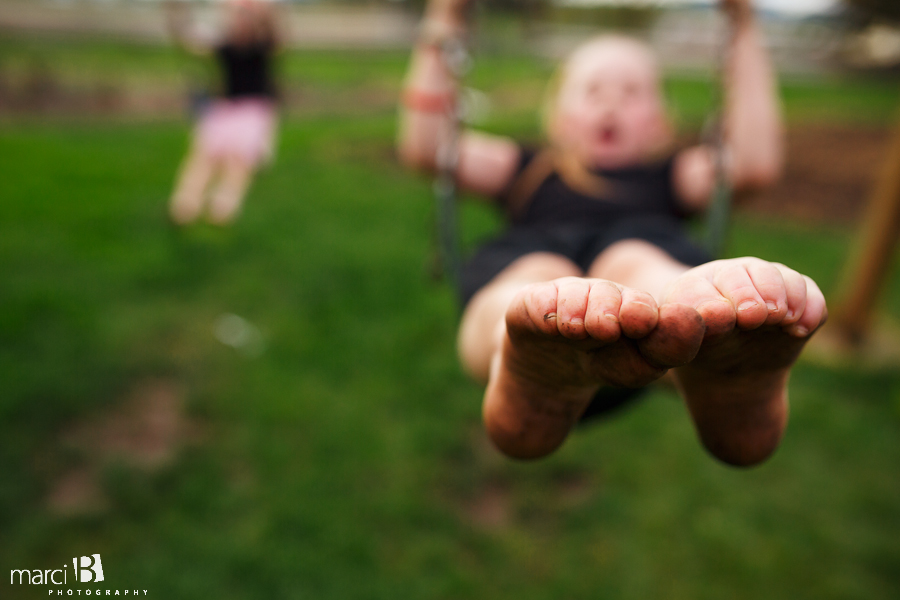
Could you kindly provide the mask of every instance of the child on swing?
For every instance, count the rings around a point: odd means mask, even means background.
[[[213,224],[226,225],[233,221],[239,213],[244,197],[256,170],[260,164],[271,158],[276,126],[275,87],[272,80],[272,59],[278,45],[275,17],[269,3],[262,0],[230,0],[227,8],[225,34],[218,43],[205,43],[189,30],[183,2],[168,3],[167,7],[170,28],[175,39],[188,51],[203,56],[214,55],[222,72],[223,84],[220,96],[203,109],[197,125],[191,149],[182,166],[169,205],[170,217],[175,224],[184,225],[197,220],[206,207],[209,192],[208,217]]]
[[[715,187],[716,153],[704,145],[674,151],[656,61],[647,46],[630,38],[606,35],[582,45],[565,60],[549,95],[545,122],[547,149],[536,153],[508,138],[466,130],[458,138],[455,176],[460,187],[492,199],[505,211],[510,225],[503,235],[481,247],[463,268],[461,290],[464,307],[457,345],[464,370],[486,383],[482,412],[488,436],[503,453],[521,459],[541,458],[559,448],[579,419],[610,411],[635,395],[634,391],[669,373],[686,404],[702,443],[718,460],[745,467],[763,462],[778,447],[788,418],[787,384],[790,369],[807,341],[827,317],[825,299],[813,280],[785,266],[751,257],[714,261],[686,237],[681,219],[706,207]],[[783,160],[782,131],[774,77],[749,0],[721,0],[734,33],[729,50],[724,135],[728,183],[738,191],[771,185],[780,175]],[[453,126],[449,116],[457,85],[442,56],[442,48],[465,34],[467,0],[431,0],[412,59],[400,111],[399,156],[411,169],[434,170],[437,151]]]

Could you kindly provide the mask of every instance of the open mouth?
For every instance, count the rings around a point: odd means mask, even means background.
[[[611,125],[601,127],[598,137],[600,142],[606,145],[614,144],[618,141],[619,135],[617,128]]]

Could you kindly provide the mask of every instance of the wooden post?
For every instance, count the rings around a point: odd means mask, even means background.
[[[845,269],[841,284],[837,308],[833,313],[829,328],[847,344],[858,346],[863,342],[870,328],[876,301],[887,276],[895,250],[900,239],[900,124],[897,125],[885,165],[872,195],[858,234],[855,251]]]

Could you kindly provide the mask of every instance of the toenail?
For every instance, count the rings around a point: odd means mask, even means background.
[[[604,317],[614,322],[618,322],[618,316],[614,313],[604,313]]]
[[[779,309],[778,308],[777,304],[773,302],[767,302],[766,305],[769,311],[771,312],[775,312]]]
[[[759,304],[754,300],[746,300],[738,305],[738,311],[744,311],[748,310],[757,306]]]
[[[701,311],[706,307],[719,306],[723,303],[729,307],[729,308],[733,308],[733,304],[728,300],[724,298],[717,298],[719,299],[710,300],[703,303],[696,307],[696,310]]]
[[[789,329],[789,333],[798,337],[806,337],[809,333],[809,329],[801,325],[794,325]]]
[[[543,319],[546,321],[554,319],[557,317],[557,313],[548,313],[543,316]]]

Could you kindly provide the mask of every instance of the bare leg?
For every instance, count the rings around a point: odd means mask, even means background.
[[[618,242],[610,246],[596,258],[588,271],[588,277],[606,279],[630,287],[648,292],[659,302],[662,300],[661,295],[667,284],[691,268],[679,262],[657,247],[642,240],[630,239]]]
[[[170,200],[169,210],[172,221],[179,225],[183,225],[195,221],[201,212],[203,207],[205,193],[213,174],[215,166],[215,160],[203,153],[195,146],[190,151],[183,164],[174,190]]]
[[[211,200],[209,216],[211,222],[220,225],[226,225],[233,221],[240,209],[254,172],[253,166],[241,157],[234,156],[226,159],[224,163],[220,180]]]

